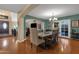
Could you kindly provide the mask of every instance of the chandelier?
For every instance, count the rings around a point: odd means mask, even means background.
[[[57,17],[56,18],[53,11],[51,18],[50,16],[49,21],[54,21],[58,20]]]

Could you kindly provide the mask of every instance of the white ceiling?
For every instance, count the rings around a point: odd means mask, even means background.
[[[0,9],[7,10],[9,10],[13,12],[18,12],[26,5],[24,4],[0,4]]]
[[[53,11],[55,13],[53,14],[57,17],[60,17],[72,15],[79,14],[79,4],[41,4],[35,8],[31,11],[30,11],[28,15],[34,16],[40,18],[47,19],[52,16]],[[0,4],[0,9],[9,10],[15,12],[19,12],[25,5],[26,4]]]
[[[79,14],[79,4],[42,4],[38,6],[34,9],[27,15],[29,15],[41,18],[46,19],[47,19],[51,16],[52,16],[53,11],[55,13],[53,14],[57,17],[60,17],[72,15]]]

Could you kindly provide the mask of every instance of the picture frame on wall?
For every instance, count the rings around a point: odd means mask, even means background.
[[[73,20],[71,24],[72,24],[72,27],[79,27],[79,20]]]
[[[38,29],[41,29],[41,24],[38,24]]]

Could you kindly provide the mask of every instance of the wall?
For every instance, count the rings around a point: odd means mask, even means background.
[[[43,19],[31,16],[27,15],[25,16],[24,17],[24,23],[26,19],[35,19],[40,20],[44,22],[45,22],[45,28],[46,30],[49,26],[49,20],[45,19]],[[24,26],[25,26],[25,25],[24,24]]]
[[[79,14],[77,14],[75,15],[67,16],[58,18],[58,20],[70,19],[71,21],[74,20],[79,20]],[[79,32],[79,28],[70,28],[73,29],[77,32]]]
[[[45,25],[45,29],[51,29],[51,25],[49,21],[50,20],[44,21],[45,23],[44,27]]]
[[[27,29],[25,28],[26,27],[25,22],[27,19],[37,19],[37,20],[40,20],[44,22],[45,29],[48,29],[50,26],[49,25],[50,23],[49,23],[49,20],[46,19],[41,19],[41,18],[33,17],[34,16],[26,15],[26,16],[24,16],[24,29]],[[25,30],[24,31],[25,31]]]
[[[30,28],[30,24],[33,23],[37,23],[37,30],[41,30],[45,27],[43,26],[44,22],[43,21],[35,19],[28,19],[24,22],[27,22],[25,23],[27,28]],[[40,28],[40,26],[41,26],[41,27]]]
[[[12,26],[11,28],[14,29],[14,28],[17,29],[18,28],[17,19],[17,13],[11,12],[11,14]]]

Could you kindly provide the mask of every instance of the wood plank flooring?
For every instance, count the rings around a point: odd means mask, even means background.
[[[37,49],[34,45],[31,49],[31,45],[29,39],[31,38],[29,38],[23,42],[19,43],[16,43],[16,41],[14,37],[3,37],[5,38],[0,38],[0,54],[79,54],[79,40],[73,39],[62,38],[58,38],[58,44],[53,47],[49,48],[51,49],[46,49],[46,50],[39,47],[37,51]]]

